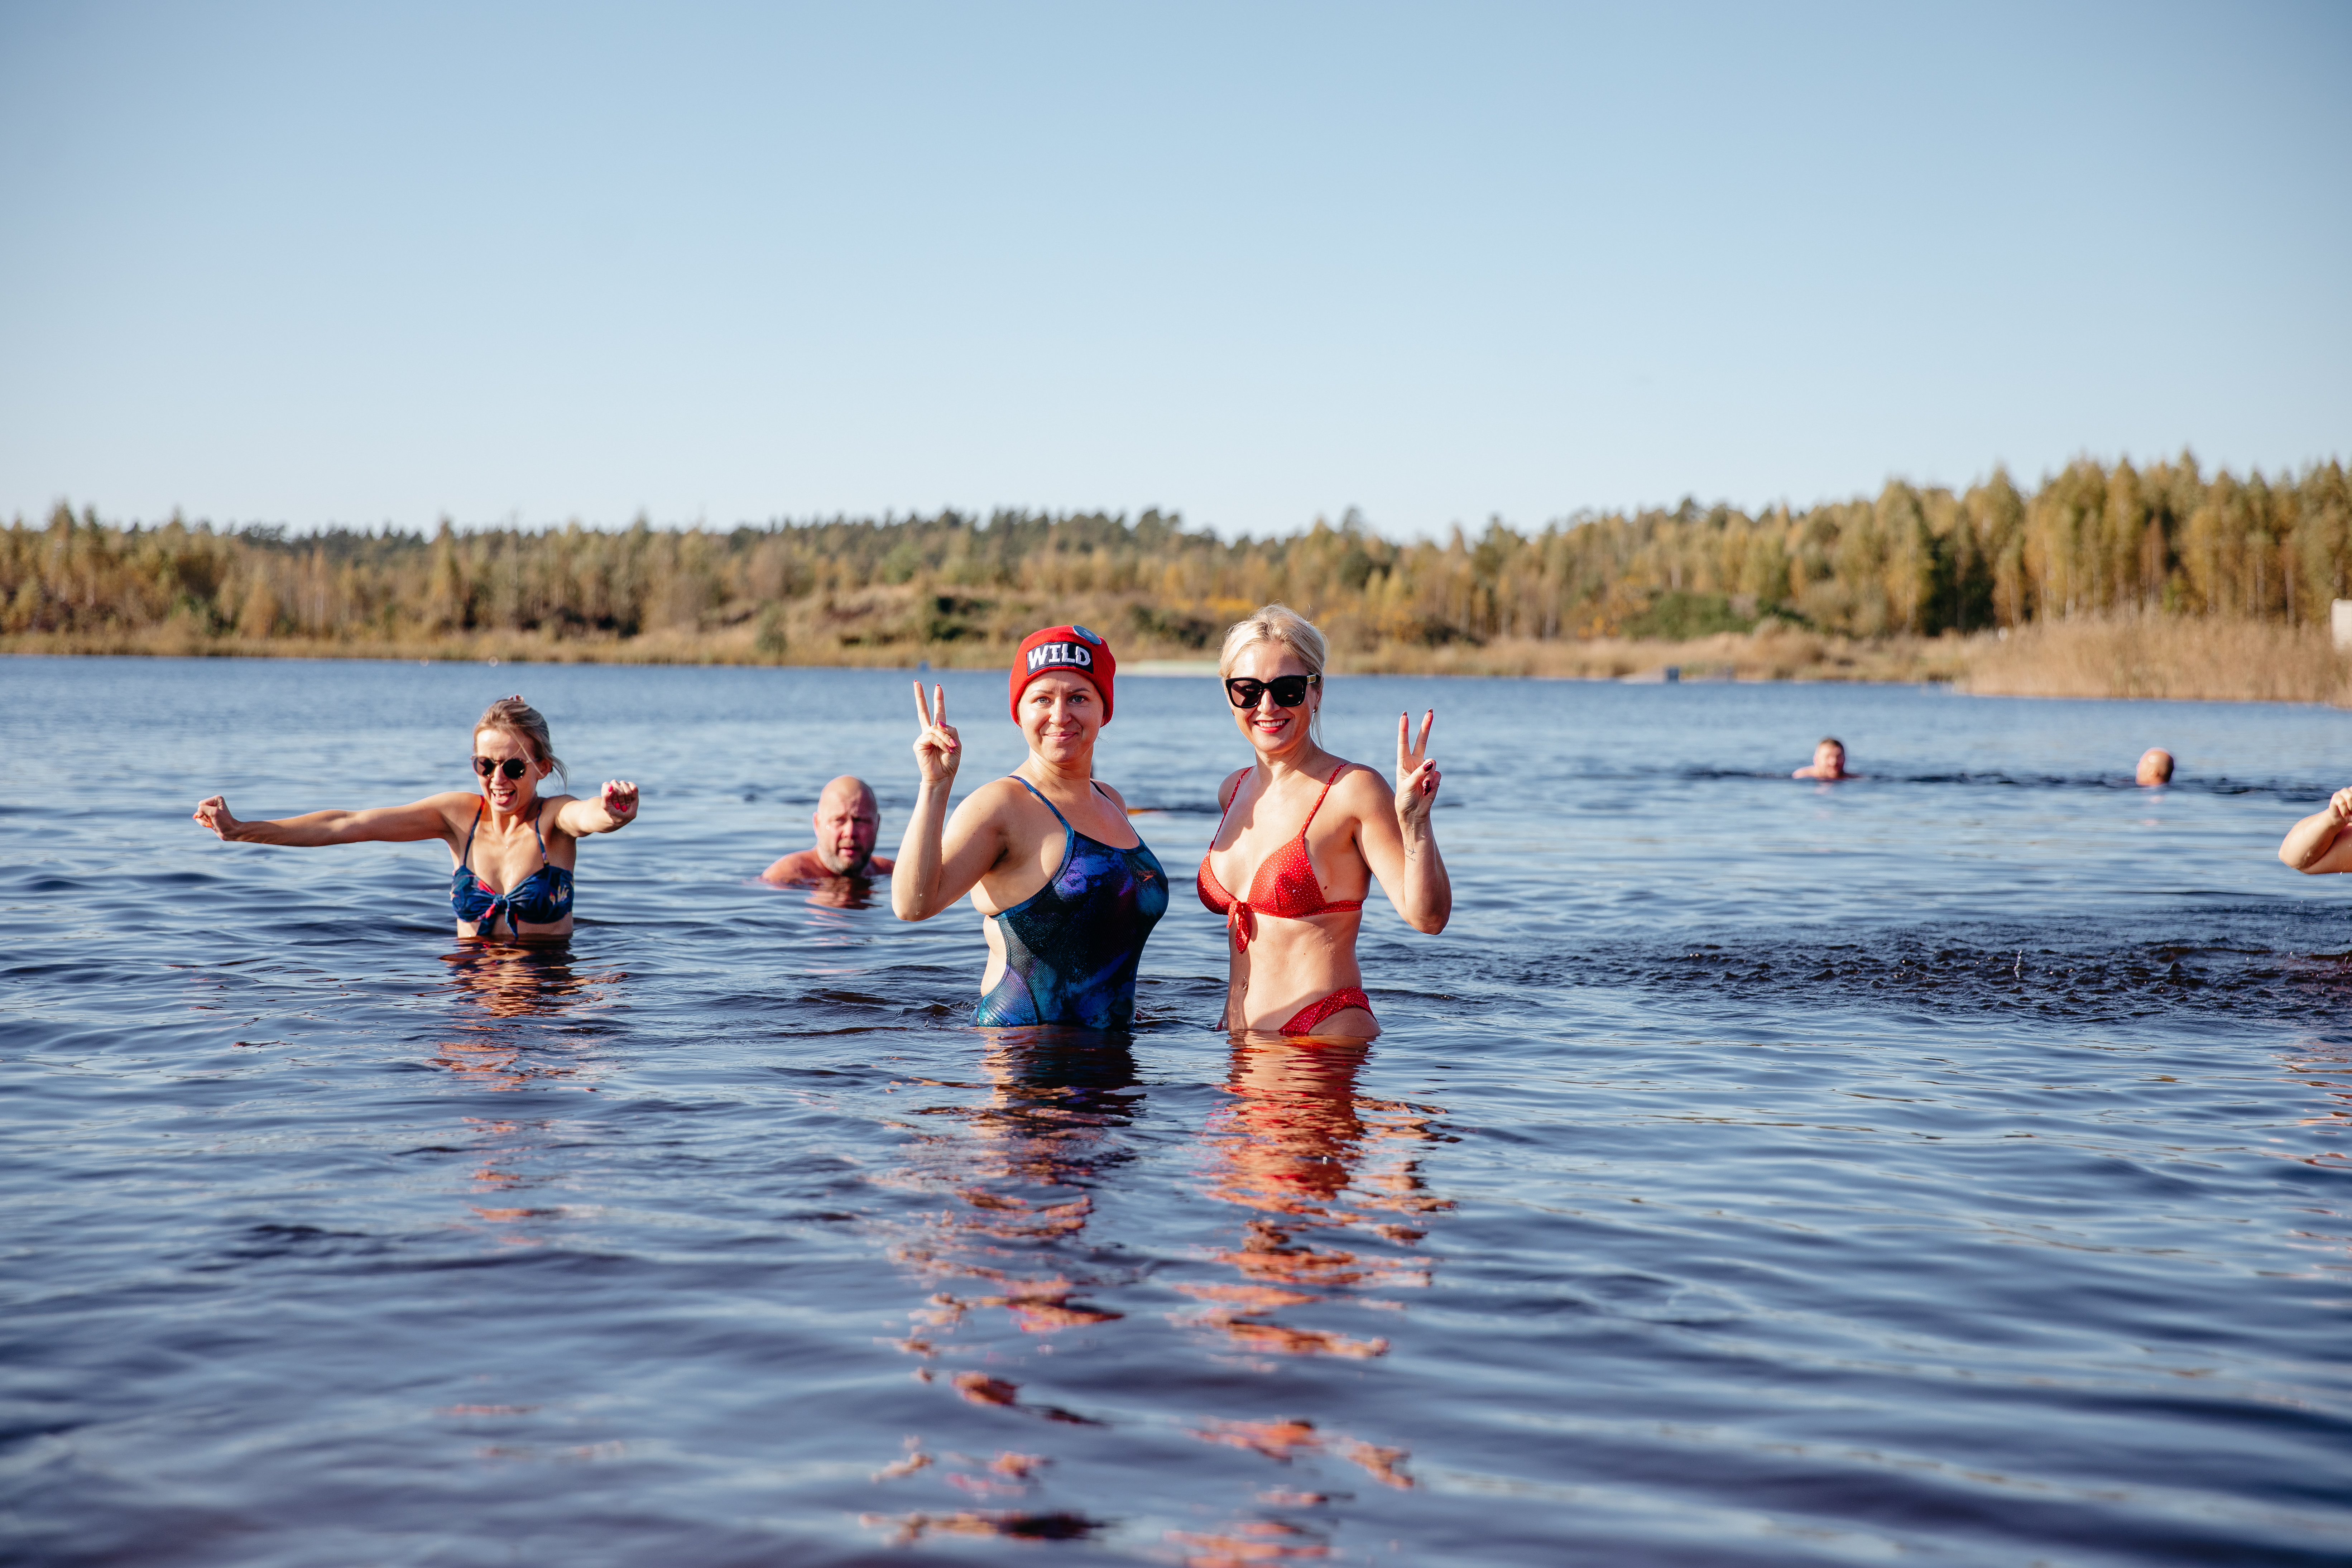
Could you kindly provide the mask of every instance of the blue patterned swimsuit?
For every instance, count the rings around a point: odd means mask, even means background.
[[[492,888],[469,868],[470,850],[483,814],[479,803],[458,867],[452,873],[451,903],[457,918],[475,924],[477,937],[492,938],[502,915],[511,935],[520,937],[520,923],[555,924],[571,912],[573,897],[573,873],[546,861],[545,843],[535,814],[532,824],[543,864],[504,894]]]
[[[1073,1025],[1096,1029],[1126,1029],[1133,1021],[1135,976],[1144,942],[1169,905],[1169,882],[1160,862],[1144,843],[1122,849],[1077,832],[1042,793],[1015,776],[1061,820],[1066,833],[1065,853],[1055,875],[1032,897],[993,917],[1005,949],[1005,969],[997,983],[982,996],[973,1021],[982,1026]]]

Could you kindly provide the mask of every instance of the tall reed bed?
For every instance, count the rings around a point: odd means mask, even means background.
[[[2099,618],[2032,624],[1995,637],[1973,637],[1964,680],[1968,689],[1984,694],[2314,702],[2352,705],[2352,660],[2334,648],[2326,627],[2257,621],[2201,619],[2157,614],[2124,614]]]

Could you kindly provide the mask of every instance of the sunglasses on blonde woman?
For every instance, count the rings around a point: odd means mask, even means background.
[[[528,765],[522,758],[509,758],[500,762],[477,754],[472,759],[473,767],[478,776],[488,778],[495,773],[502,773],[508,780],[520,780],[527,771]]]
[[[1309,688],[1319,686],[1319,675],[1286,675],[1267,681],[1248,678],[1228,678],[1224,682],[1230,702],[1237,709],[1255,708],[1264,694],[1270,692],[1278,707],[1296,709],[1303,704]]]

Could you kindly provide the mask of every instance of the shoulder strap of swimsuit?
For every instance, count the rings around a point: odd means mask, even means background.
[[[461,866],[469,865],[471,845],[478,830],[483,809],[482,802],[477,801],[477,815],[470,826],[465,847],[461,854]]]
[[[1042,802],[1045,804],[1068,832],[1075,831],[1058,808],[1046,797],[1025,779],[1016,773],[1009,776],[1027,789]]]
[[[1342,775],[1351,764],[1343,761],[1325,783],[1306,821],[1302,826],[1300,838],[1304,839],[1307,829],[1311,824],[1321,805],[1339,777]]]
[[[1217,837],[1221,835],[1223,824],[1230,813],[1232,805],[1235,803],[1247,780],[1244,777],[1235,783],[1232,795],[1225,800],[1222,805],[1217,829],[1213,833],[1212,840],[1213,847]]]
[[[541,819],[547,807],[542,804],[538,811],[534,813],[533,823],[534,833],[543,863],[547,858],[544,837],[541,828]]]

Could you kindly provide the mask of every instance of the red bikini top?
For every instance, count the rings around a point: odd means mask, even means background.
[[[1260,913],[1279,918],[1301,919],[1325,913],[1360,910],[1364,900],[1326,900],[1307,845],[1307,831],[1333,784],[1351,764],[1342,762],[1328,780],[1297,837],[1281,844],[1261,862],[1252,879],[1247,899],[1235,900],[1219,881],[1205,854],[1196,876],[1196,889],[1205,908],[1226,916],[1228,930],[1236,949],[1246,949],[1254,931],[1254,917]],[[1213,847],[1232,805],[1229,799],[1212,840]]]

